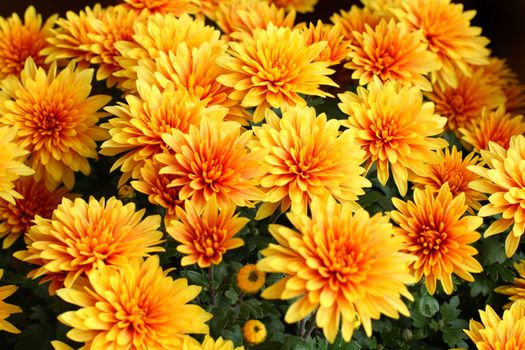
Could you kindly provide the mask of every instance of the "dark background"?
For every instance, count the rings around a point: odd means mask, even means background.
[[[525,0],[465,0],[456,2],[464,3],[466,9],[474,9],[478,11],[473,23],[483,28],[483,35],[488,37],[491,41],[490,47],[493,51],[494,55],[506,59],[512,68],[520,77],[521,82],[525,82]],[[99,2],[105,5],[118,3],[118,0],[49,0],[44,4],[42,0],[0,0],[0,16],[8,16],[13,12],[23,13],[29,4],[34,4],[38,11],[45,16],[55,13],[65,14],[68,10],[78,11],[88,5],[92,5]],[[313,20],[319,18],[328,21],[331,14],[342,9],[349,9],[352,3],[359,3],[358,0],[339,1],[335,0],[319,0],[315,14],[299,16],[298,21],[307,20]]]

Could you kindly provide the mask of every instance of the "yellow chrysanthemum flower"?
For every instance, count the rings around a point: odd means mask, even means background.
[[[510,300],[504,307],[509,309],[516,301],[521,301],[525,302],[525,260],[520,260],[514,264],[514,269],[518,272],[519,276],[514,278],[512,284],[500,286],[495,289],[495,292],[505,295],[508,295]]]
[[[374,28],[379,23],[382,17],[379,13],[373,11],[369,8],[361,8],[353,4],[349,11],[341,10],[339,14],[335,14],[330,18],[333,23],[341,26],[342,33],[346,39],[352,42],[355,38],[355,33],[362,33],[366,31],[366,24],[372,28]]]
[[[238,288],[244,293],[248,294],[252,294],[257,292],[264,287],[266,279],[265,276],[265,272],[258,269],[256,265],[252,264],[247,264],[241,268],[237,274],[236,280]]]
[[[24,312],[19,306],[6,303],[4,300],[5,299],[13,294],[18,288],[17,286],[11,285],[0,286],[0,331],[4,331],[17,334],[20,333],[20,330],[6,320],[11,314]],[[0,269],[0,280],[2,277],[4,272],[3,269]]]
[[[504,105],[500,105],[497,110],[491,110],[487,108],[482,109],[481,115],[474,119],[464,128],[457,129],[462,135],[461,140],[473,147],[475,151],[486,150],[490,142],[496,142],[504,148],[508,148],[511,137],[515,135],[520,135],[525,133],[525,122],[522,115],[513,116],[509,113],[506,113]]]
[[[485,65],[489,63],[488,58],[490,52],[486,47],[490,40],[480,35],[482,28],[473,26],[470,22],[477,12],[473,10],[464,11],[462,4],[453,3],[449,0],[406,0],[401,2],[401,6],[392,10],[400,21],[406,24],[413,31],[422,30],[424,41],[428,44],[429,50],[437,54],[438,59],[442,67],[438,70],[431,73],[432,82],[437,81],[443,89],[446,85],[455,88],[458,84],[456,69],[464,76],[471,76],[471,65]]]
[[[300,13],[314,12],[314,6],[317,4],[318,0],[269,0],[270,3],[276,5],[277,7],[286,9],[286,11],[296,11]]]
[[[75,181],[74,172],[80,171],[87,176],[91,171],[88,158],[98,158],[96,141],[108,139],[107,131],[96,125],[105,114],[98,111],[110,101],[111,97],[104,95],[89,96],[91,92],[93,73],[93,69],[81,69],[72,63],[59,72],[54,62],[47,72],[42,68],[38,68],[32,60],[28,59],[20,77],[11,76],[0,82],[0,124],[10,125],[18,128],[16,143],[30,152],[29,163],[35,171],[35,177],[37,181],[43,180],[50,191],[63,182],[67,188],[71,189]]]
[[[34,171],[24,164],[25,159],[30,152],[16,145],[15,140],[17,136],[17,129],[5,126],[0,126],[0,200],[3,200],[13,205],[16,203],[16,199],[21,199],[22,195],[15,190],[15,182],[22,176],[32,175]]]
[[[309,26],[304,26],[303,33],[307,46],[322,41],[327,41],[327,45],[325,48],[319,55],[316,60],[329,62],[329,66],[338,64],[345,59],[350,50],[350,40],[347,40],[341,33],[341,29],[340,25],[335,25],[325,24],[320,20],[318,20],[317,24],[310,23]]]
[[[15,189],[23,198],[16,198],[15,203],[11,203],[0,197],[0,238],[3,238],[2,249],[8,249],[18,238],[26,233],[31,225],[36,215],[40,216],[47,219],[51,217],[53,211],[60,203],[68,191],[63,187],[50,192],[42,182],[37,182],[32,176],[22,178],[15,182]]]
[[[57,294],[65,301],[80,307],[78,310],[65,312],[57,317],[61,322],[73,328],[66,335],[74,341],[85,343],[85,349],[181,349],[185,333],[208,333],[208,327],[205,323],[213,316],[199,306],[188,303],[198,296],[201,290],[199,286],[188,285],[187,280],[182,278],[173,280],[159,264],[159,257],[155,255],[144,261],[138,258],[132,259],[120,268],[103,265],[88,274],[89,284],[82,288],[66,288],[58,290]]]
[[[482,271],[482,267],[474,257],[478,251],[470,245],[480,239],[480,234],[475,231],[484,221],[478,216],[463,216],[468,207],[465,203],[465,196],[464,192],[453,198],[447,183],[436,193],[432,188],[414,189],[414,201],[405,202],[393,197],[392,202],[397,210],[390,212],[390,216],[399,227],[394,227],[394,234],[402,239],[404,243],[403,251],[414,256],[416,260],[409,266],[415,275],[417,281],[425,276],[425,284],[430,294],[434,294],[436,287],[436,281],[440,281],[446,294],[451,294],[453,290],[452,275],[453,273],[470,282],[475,281],[471,273],[478,273]]]
[[[477,350],[490,350],[494,349],[519,350],[525,348],[525,302],[517,302],[508,310],[504,311],[502,319],[498,316],[491,306],[487,305],[485,311],[479,309],[481,323],[470,319],[469,329],[464,331],[476,346]]]
[[[457,150],[455,146],[452,149],[438,150],[439,161],[433,164],[429,164],[421,169],[421,173],[415,175],[411,178],[411,182],[418,188],[423,189],[428,186],[435,192],[439,192],[443,185],[448,184],[450,190],[454,197],[464,193],[465,197],[465,204],[469,207],[468,211],[473,214],[473,210],[479,210],[481,207],[480,201],[488,199],[485,195],[470,188],[469,184],[473,181],[481,178],[467,169],[468,166],[479,164],[480,158],[473,152],[467,155],[463,158],[462,152]]]
[[[433,151],[446,147],[447,143],[444,139],[432,137],[442,133],[447,119],[434,114],[434,104],[424,101],[420,88],[405,86],[399,82],[389,81],[383,83],[376,77],[366,89],[361,87],[357,88],[357,94],[349,92],[338,95],[342,102],[338,105],[342,111],[350,116],[345,124],[350,130],[356,141],[366,152],[367,169],[374,163],[377,165],[377,176],[381,184],[385,185],[390,175],[388,170],[392,170],[393,178],[400,193],[403,197],[407,191],[409,172],[414,171],[419,174],[426,164],[438,161],[437,154]]]
[[[29,6],[24,13],[24,21],[15,13],[7,19],[0,17],[0,81],[10,75],[18,76],[23,69],[27,58],[31,57],[38,66],[43,66],[45,58],[41,56],[40,51],[49,45],[46,40],[52,36],[51,30],[58,16],[54,15],[48,18],[42,26],[42,16],[38,14],[33,6]]]
[[[389,22],[383,20],[373,28],[367,25],[363,33],[353,32],[354,37],[348,57],[350,61],[343,66],[353,70],[352,79],[358,79],[360,85],[367,85],[375,75],[382,81],[395,80],[415,85],[423,90],[432,90],[432,86],[425,75],[440,68],[440,64],[435,54],[428,50],[420,31],[409,32],[407,26],[402,23],[396,23],[392,18]]]
[[[258,320],[248,320],[244,325],[242,329],[244,339],[247,344],[252,345],[257,345],[265,341],[267,335],[267,331],[264,324]]]
[[[268,172],[261,180],[261,187],[267,191],[263,204],[259,207],[256,218],[261,219],[271,215],[280,205],[280,211],[284,214],[290,207],[293,212],[305,212],[308,205],[315,196],[325,198],[332,196],[342,202],[352,202],[355,209],[358,207],[355,202],[364,192],[363,188],[372,186],[370,182],[362,176],[364,169],[359,165],[363,162],[364,153],[348,132],[339,133],[340,122],[335,119],[328,120],[324,112],[317,117],[315,109],[311,107],[296,106],[284,109],[280,118],[272,111],[268,110],[266,114],[266,123],[253,129],[258,139],[250,144],[252,150],[263,154],[263,165]]]
[[[234,347],[234,343],[229,340],[225,340],[220,336],[216,341],[208,335],[206,335],[202,344],[197,341],[189,336],[184,337],[184,342],[182,346],[182,350],[244,350],[243,346],[238,347]]]
[[[125,3],[124,6],[139,12],[146,10],[151,13],[170,14],[177,17],[181,16],[185,14],[194,14],[199,12],[199,6],[200,0],[124,0]]]
[[[480,209],[478,216],[485,217],[499,214],[503,215],[492,223],[484,234],[484,238],[503,232],[512,226],[512,230],[508,233],[505,244],[506,255],[510,257],[515,253],[525,229],[525,188],[525,183],[522,169],[525,158],[525,137],[521,135],[511,137],[508,150],[496,143],[490,141],[488,150],[482,150],[481,155],[487,167],[479,166],[469,166],[468,169],[483,178],[470,183],[470,187],[480,192],[489,194],[489,202]]]
[[[151,253],[160,252],[164,250],[160,245],[163,237],[162,232],[157,231],[160,224],[160,215],[150,216],[142,219],[146,210],[135,211],[135,206],[132,202],[125,205],[114,197],[107,200],[103,198],[98,201],[92,197],[87,202],[79,198],[72,200],[64,198],[59,206],[53,212],[51,220],[37,216],[27,234],[27,250],[17,252],[13,255],[18,259],[41,266],[29,273],[28,277],[35,278],[55,273],[65,273],[63,284],[66,288],[70,288],[77,278],[99,268],[101,264],[113,265],[124,268],[133,257],[144,257]],[[50,292],[53,293],[57,285],[52,285]]]
[[[181,260],[181,266],[196,264],[203,269],[213,264],[217,265],[222,262],[222,258],[226,251],[240,247],[244,245],[244,241],[240,238],[234,237],[250,220],[235,214],[236,206],[232,204],[228,207],[224,208],[219,211],[215,197],[208,199],[202,211],[194,205],[191,201],[185,201],[184,208],[180,207],[176,207],[176,214],[177,220],[173,220],[167,225],[166,229],[169,235],[179,243],[176,250],[185,255]]]
[[[285,314],[285,321],[289,323],[297,322],[316,310],[315,320],[329,342],[333,343],[341,325],[343,339],[347,342],[351,339],[355,327],[362,324],[368,337],[372,332],[372,319],[379,319],[382,314],[397,319],[400,313],[408,317],[409,311],[400,296],[413,300],[405,284],[414,282],[407,265],[413,260],[409,255],[401,252],[403,245],[401,238],[393,236],[388,217],[377,214],[372,217],[363,209],[353,214],[353,208],[349,203],[339,204],[332,200],[326,201],[315,199],[311,204],[311,218],[304,214],[287,213],[288,219],[297,228],[298,232],[280,225],[270,225],[269,230],[278,244],[272,244],[261,252],[264,257],[256,266],[266,272],[283,273],[287,276],[262,292],[262,297],[270,299],[296,299]]]
[[[229,97],[234,100],[240,100],[243,107],[256,107],[253,118],[256,123],[264,118],[264,110],[269,107],[277,108],[287,105],[306,105],[305,100],[298,94],[322,96],[332,96],[319,89],[320,85],[338,86],[327,76],[335,72],[327,67],[329,62],[315,61],[326,46],[326,42],[321,42],[307,45],[300,29],[277,27],[270,23],[267,29],[256,29],[252,36],[244,35],[241,42],[230,42],[229,55],[220,56],[217,60],[218,64],[227,69],[230,73],[219,76],[217,80],[226,86],[232,87],[235,91],[231,93]]]

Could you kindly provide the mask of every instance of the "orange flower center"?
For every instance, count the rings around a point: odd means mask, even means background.
[[[127,291],[123,289],[120,304],[121,305],[117,305],[117,311],[114,316],[117,320],[117,327],[122,328],[131,328],[129,331],[144,334],[148,332],[147,322],[148,322],[148,305],[147,301],[141,303],[135,296],[129,295]]]
[[[209,228],[204,228],[202,232],[200,232],[197,241],[194,242],[195,249],[207,257],[211,258],[217,255],[220,256],[224,253],[225,249],[222,245],[223,239],[228,234],[227,230],[217,227],[207,227]]]
[[[318,252],[324,264],[325,265],[317,269],[322,277],[327,278],[331,289],[337,290],[340,283],[348,283],[351,277],[354,282],[359,280],[358,273],[361,269],[360,264],[364,256],[363,252],[359,251],[348,245],[348,242],[334,242],[335,244],[328,247],[318,248]]]
[[[463,171],[460,169],[454,169],[444,175],[446,176],[446,182],[448,182],[450,189],[453,194],[457,194],[463,191],[463,190],[465,186],[465,181]]]
[[[442,231],[444,224],[440,222],[440,230],[435,230],[434,228],[424,225],[417,241],[420,245],[423,254],[428,255],[435,251],[446,250],[446,248],[442,246],[446,240],[447,236],[447,233]]]
[[[385,74],[388,69],[392,66],[396,59],[392,57],[389,52],[383,52],[376,60],[374,65],[375,66],[371,68],[375,75],[381,75]]]
[[[451,97],[450,102],[449,102],[451,107],[456,114],[460,114],[461,113],[464,111],[464,105],[465,105],[463,97],[460,95],[455,95]]]
[[[304,179],[308,179],[311,175],[310,172],[314,170],[318,162],[318,158],[311,155],[295,157],[291,160],[286,160],[285,163],[289,168],[291,173],[295,174],[299,176]],[[293,148],[290,150],[293,156],[298,153]]]

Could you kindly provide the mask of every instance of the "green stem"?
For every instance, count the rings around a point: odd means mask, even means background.
[[[214,286],[214,276],[213,263],[209,268],[208,270],[209,288],[212,305],[213,306],[217,305],[217,303]]]
[[[308,327],[308,328],[304,334],[304,335],[300,338],[305,339],[309,338],[312,332],[316,327],[315,313],[310,319],[310,323]]]

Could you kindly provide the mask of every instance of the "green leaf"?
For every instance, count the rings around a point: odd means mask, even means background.
[[[426,317],[429,318],[433,317],[439,310],[439,303],[434,297],[427,295],[425,295],[421,297],[421,298],[418,302],[418,309],[421,314]]]

